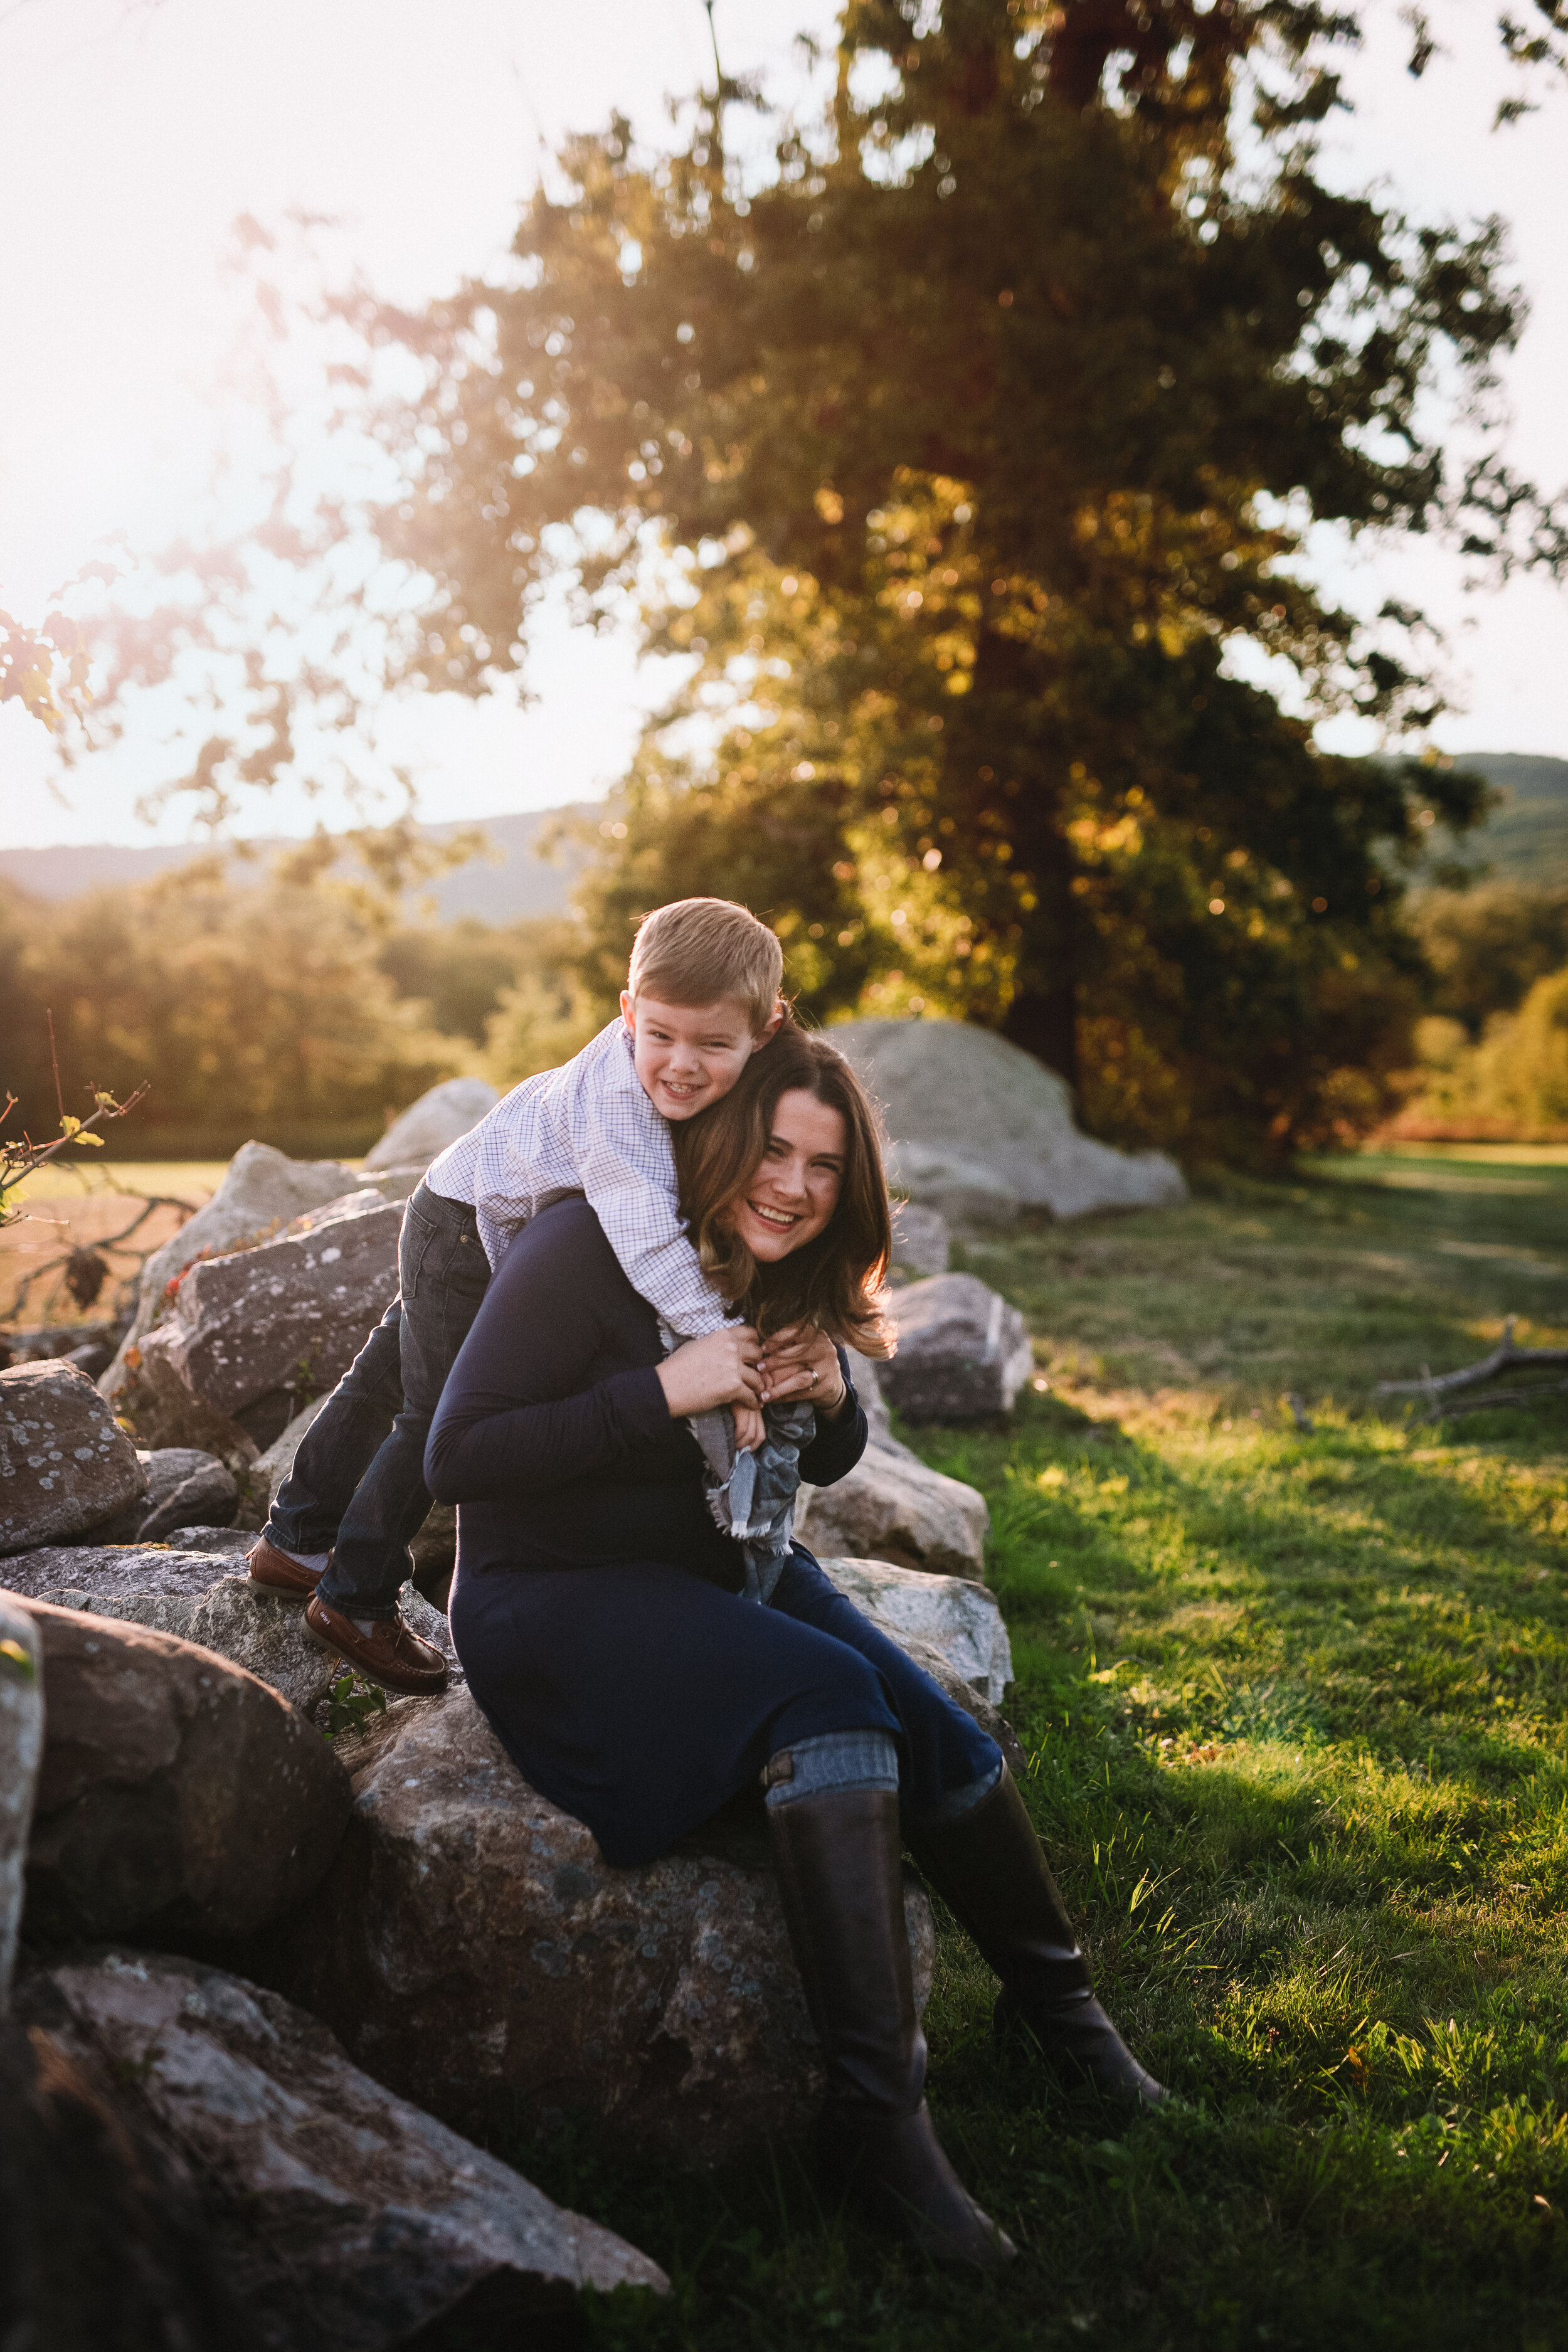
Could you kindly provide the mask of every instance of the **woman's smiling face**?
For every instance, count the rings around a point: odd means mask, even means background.
[[[843,1115],[808,1091],[792,1090],[781,1095],[773,1113],[769,1141],[758,1166],[724,1213],[758,1262],[773,1263],[816,1237],[830,1220],[838,1202],[846,1161],[847,1138]]]

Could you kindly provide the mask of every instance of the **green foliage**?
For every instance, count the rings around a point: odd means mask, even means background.
[[[1316,174],[1310,131],[1335,97],[1326,60],[1354,27],[1310,7],[1068,6],[952,0],[934,26],[882,0],[852,0],[828,118],[781,139],[774,183],[743,195],[710,106],[682,152],[643,160],[622,122],[564,151],[569,194],[533,199],[516,238],[517,271],[401,331],[429,358],[429,394],[408,423],[421,492],[383,520],[387,544],[439,583],[416,674],[473,690],[519,660],[529,601],[571,526],[584,608],[617,610],[661,551],[648,641],[699,666],[667,718],[702,725],[649,739],[590,888],[594,981],[620,956],[629,911],[695,887],[743,896],[787,936],[792,980],[815,1012],[935,1007],[1000,1025],[1080,1086],[1091,1124],[1116,1138],[1257,1152],[1353,1131],[1379,1114],[1408,1045],[1420,958],[1401,911],[1400,864],[1425,845],[1421,805],[1462,830],[1483,806],[1481,784],[1450,767],[1330,761],[1268,695],[1226,673],[1226,647],[1242,642],[1292,664],[1316,703],[1421,726],[1436,708],[1407,658],[1408,613],[1360,631],[1290,568],[1305,520],[1464,530],[1501,561],[1526,494],[1486,461],[1457,479],[1424,425],[1424,394],[1449,369],[1479,383],[1518,330],[1494,228],[1472,236],[1329,191]],[[1247,88],[1259,125],[1243,170],[1233,127]]]
[[[1420,895],[1413,903],[1414,923],[1434,977],[1426,996],[1433,1013],[1461,1023],[1473,1040],[1492,1014],[1515,1012],[1534,982],[1568,963],[1568,884],[1534,884],[1500,879],[1463,891],[1436,891]]]
[[[1233,1181],[1178,1212],[1058,1227],[973,1253],[971,1263],[1026,1311],[1049,1395],[1026,1392],[1011,1429],[903,1433],[935,1466],[981,1484],[994,1514],[989,1575],[1006,1610],[1020,1677],[1008,1706],[1033,1759],[1026,1792],[1113,2013],[1179,2097],[1159,2116],[1128,2125],[996,2057],[987,2032],[994,1981],[945,1916],[926,2025],[937,2124],[963,2177],[1026,2251],[1015,2273],[991,2284],[934,2273],[817,2201],[803,2148],[687,2177],[584,2124],[507,2137],[501,2150],[550,2194],[625,2233],[673,2273],[667,2304],[624,2294],[589,2306],[594,2343],[696,2352],[947,2352],[979,2342],[1009,2352],[1100,2344],[1132,2352],[1177,2347],[1542,2352],[1561,2343],[1568,2273],[1568,1600],[1562,1573],[1568,1406],[1471,1423],[1450,1444],[1366,1405],[1378,1377],[1470,1360],[1518,1296],[1509,1254],[1532,1261],[1531,1301],[1568,1296],[1568,1170],[1352,1160],[1294,1183]],[[1280,1406],[1282,1387],[1305,1391],[1317,1429],[1302,1435]],[[1568,1334],[1559,1302],[1531,1337]]]
[[[152,1152],[195,1133],[230,1151],[249,1136],[289,1138],[316,1127],[336,1150],[367,1148],[393,1110],[464,1063],[462,1044],[434,1033],[416,1004],[400,1002],[378,962],[384,934],[376,916],[326,880],[282,879],[247,890],[231,887],[215,861],[134,891],[102,891],[47,908],[15,891],[0,894],[0,984],[9,1009],[6,1083],[28,1109],[55,1098],[48,1026],[51,1010],[61,1069],[118,1092],[151,1085],[135,1129],[135,1149]]]
[[[1416,1087],[1401,1122],[1412,1131],[1551,1140],[1568,1135],[1568,967],[1537,979],[1516,1013],[1494,1014],[1479,1042],[1471,1043],[1459,1022],[1436,1016],[1418,1024],[1416,1038],[1421,1055]]]
[[[377,1684],[363,1681],[347,1667],[331,1685],[326,1702],[326,1720],[323,1735],[330,1740],[346,1732],[352,1735],[363,1731],[374,1716],[387,1712],[386,1692]]]

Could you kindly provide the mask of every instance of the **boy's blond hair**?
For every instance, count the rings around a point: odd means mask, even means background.
[[[641,919],[631,955],[626,989],[634,1001],[644,994],[675,1006],[701,1006],[726,997],[741,1003],[755,1034],[765,1027],[778,1009],[783,974],[783,950],[774,933],[742,905],[714,898],[691,898],[660,907]]]

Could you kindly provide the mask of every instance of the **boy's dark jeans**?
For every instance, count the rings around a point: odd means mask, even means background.
[[[426,1443],[442,1388],[489,1284],[489,1270],[472,1209],[431,1192],[422,1181],[405,1207],[399,1244],[400,1295],[371,1335],[300,1442],[291,1470],[274,1500],[265,1534],[277,1548],[292,1554],[335,1553],[318,1591],[330,1604],[356,1618],[388,1619],[397,1614],[398,1594],[412,1568],[409,1546],[433,1505],[422,1475]]]

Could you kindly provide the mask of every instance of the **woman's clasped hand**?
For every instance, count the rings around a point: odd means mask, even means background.
[[[762,1401],[765,1403],[806,1400],[829,1419],[844,1407],[847,1393],[836,1346],[818,1328],[798,1323],[769,1335],[763,1343],[760,1363]]]
[[[665,1360],[657,1373],[672,1417],[682,1418],[727,1404],[743,1412],[748,1407],[754,1412],[763,1401],[761,1341],[753,1327],[731,1326],[678,1347]]]

